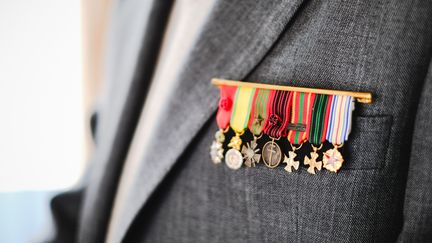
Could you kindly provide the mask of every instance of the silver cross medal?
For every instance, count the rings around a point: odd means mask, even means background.
[[[244,164],[248,167],[255,167],[255,163],[259,163],[261,156],[258,152],[261,150],[259,149],[257,149],[257,140],[255,136],[254,135],[254,140],[253,140],[249,143],[247,143],[247,146],[243,146],[241,151],[243,155],[245,160]]]

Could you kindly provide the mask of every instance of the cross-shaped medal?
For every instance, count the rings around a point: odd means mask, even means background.
[[[247,167],[255,167],[255,165],[257,162],[258,164],[261,157],[262,156],[258,153],[260,150],[261,149],[257,149],[257,143],[255,138],[254,140],[253,140],[245,146],[243,146],[242,151],[241,151],[244,157],[245,161],[246,162],[244,162]]]
[[[314,151],[310,153],[311,158],[305,156],[304,160],[304,164],[309,166],[307,170],[310,174],[315,174],[315,167],[317,170],[321,170],[322,164],[322,162],[320,161],[318,162],[316,161],[319,155],[315,152],[317,151]]]
[[[298,156],[293,151],[289,151],[289,155],[288,158],[285,154],[284,159],[284,161],[283,162],[287,164],[285,168],[284,168],[286,171],[291,173],[293,167],[296,171],[299,167],[299,161],[295,161],[295,157]]]

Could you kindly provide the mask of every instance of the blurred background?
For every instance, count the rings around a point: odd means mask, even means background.
[[[102,73],[104,42],[111,1],[107,0],[42,0],[38,1],[26,0],[0,0],[0,111],[2,112],[0,129],[0,243],[37,242],[49,236],[51,218],[49,210],[49,200],[53,195],[76,185],[84,171],[88,157],[92,149],[88,120],[103,77]]]

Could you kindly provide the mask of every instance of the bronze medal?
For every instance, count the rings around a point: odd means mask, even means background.
[[[273,140],[268,142],[263,146],[262,155],[263,161],[266,166],[270,168],[274,168],[278,166],[280,163],[282,158],[282,154],[281,149],[278,144],[274,142],[274,138]]]

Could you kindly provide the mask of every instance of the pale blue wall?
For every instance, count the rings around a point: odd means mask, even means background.
[[[51,219],[49,207],[49,200],[55,192],[49,191],[41,191],[37,192],[22,192],[0,193],[0,243],[15,243],[36,242],[40,242],[50,235],[51,229]]]

